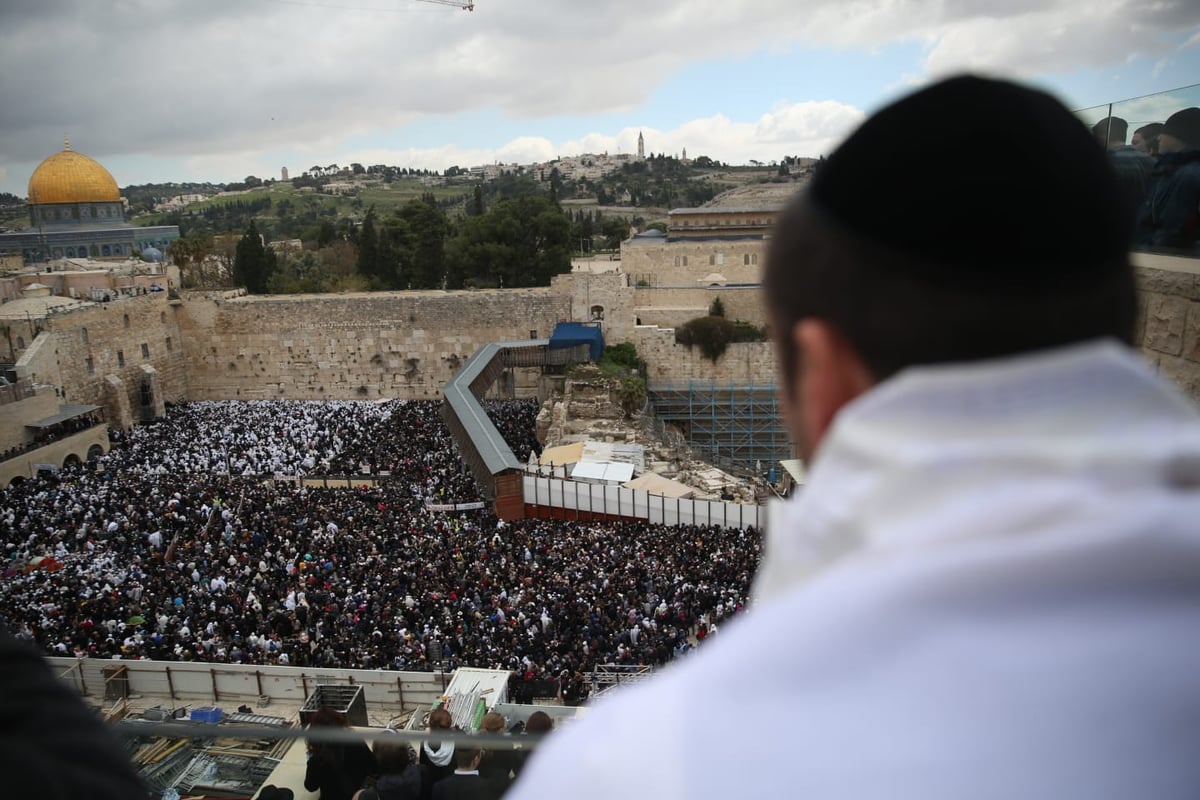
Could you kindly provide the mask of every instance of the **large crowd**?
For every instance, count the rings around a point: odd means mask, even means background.
[[[664,527],[641,522],[597,523],[538,520],[500,522],[489,510],[435,511],[426,506],[479,500],[474,482],[456,454],[436,403],[415,401],[316,403],[312,402],[193,403],[172,408],[165,420],[118,438],[110,454],[57,474],[26,481],[0,493],[0,540],[7,567],[0,581],[0,623],[54,655],[415,670],[464,665],[510,669],[531,681],[589,670],[596,663],[659,664],[683,654],[744,606],[761,547],[756,532],[710,527]],[[389,476],[361,489],[311,488],[263,477],[320,472],[359,472],[363,465]],[[536,404],[489,404],[489,413],[504,427],[531,437]]]

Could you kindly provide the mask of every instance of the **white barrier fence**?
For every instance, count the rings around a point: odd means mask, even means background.
[[[672,525],[714,525],[744,529],[750,527],[763,528],[767,507],[719,501],[673,498],[618,486],[525,475],[523,488],[525,504],[561,511],[551,516],[569,519],[598,515],[638,518],[657,524]]]
[[[428,708],[445,690],[451,675],[438,672],[413,672],[286,667],[278,666],[135,660],[81,659],[51,656],[48,660],[59,678],[84,695],[105,698],[113,669],[123,668],[124,691],[131,695],[140,695],[183,703],[234,706],[245,702],[257,708],[263,699],[302,704],[319,683],[329,682],[363,687],[367,706],[400,709]]]

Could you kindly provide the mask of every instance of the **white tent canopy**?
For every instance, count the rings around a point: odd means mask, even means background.
[[[654,473],[646,473],[622,485],[626,488],[646,491],[650,494],[683,499],[689,498],[695,495],[696,489],[679,482]]]

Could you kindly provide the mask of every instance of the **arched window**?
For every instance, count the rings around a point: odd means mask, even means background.
[[[85,346],[89,344],[88,330],[85,326],[80,329],[82,342]]]
[[[102,246],[101,251],[102,256],[108,256],[112,255],[112,251],[110,246],[106,244]]]
[[[592,305],[590,311],[591,321],[604,321],[604,309],[602,305]]]
[[[17,335],[17,349],[22,351],[25,347],[25,342],[23,336]]]
[[[123,325],[126,330],[130,327],[130,319],[128,314],[125,314],[123,318]]]

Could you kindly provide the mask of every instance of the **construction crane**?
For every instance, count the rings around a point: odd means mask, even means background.
[[[451,6],[457,7],[467,11],[474,11],[474,3],[472,2],[465,3],[454,0],[416,0],[419,2]]]

